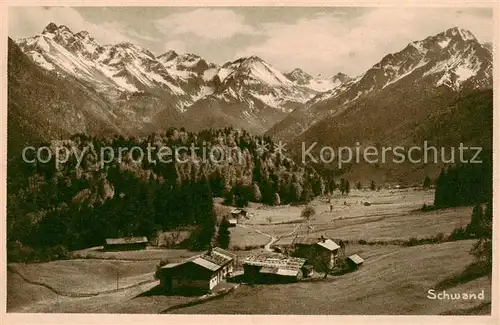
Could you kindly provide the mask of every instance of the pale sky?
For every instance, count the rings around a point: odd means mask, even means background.
[[[9,36],[15,39],[39,34],[49,22],[68,26],[74,33],[86,29],[100,44],[111,44],[126,40],[144,47],[157,55],[172,49],[180,53],[186,52],[197,54],[209,61],[219,64],[244,56],[257,55],[284,73],[298,67],[311,74],[329,76],[341,71],[351,76],[360,75],[387,54],[401,50],[411,41],[418,40],[456,26],[470,30],[480,42],[491,42],[493,35],[493,10],[486,8],[402,8],[280,7],[70,7],[10,7],[9,12]]]

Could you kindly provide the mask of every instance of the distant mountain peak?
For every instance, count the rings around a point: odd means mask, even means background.
[[[297,84],[298,85],[304,86],[309,84],[313,78],[311,75],[305,72],[301,69],[299,68],[295,68],[295,69],[288,73],[283,74],[293,82]]]
[[[241,67],[249,67],[253,65],[258,63],[263,64],[267,64],[264,60],[257,56],[253,55],[252,56],[244,57],[239,58],[233,61],[228,62],[223,65],[224,66],[231,66],[238,65]]]
[[[42,34],[46,34],[60,32],[67,32],[72,33],[72,31],[65,25],[61,25],[57,26],[55,23],[51,22],[43,29]]]
[[[55,23],[51,22],[43,29],[42,34],[48,33],[52,33],[58,30],[58,26]]]
[[[170,50],[158,56],[158,58],[163,60],[166,61],[164,62],[169,61],[179,56],[179,54],[173,50]]]
[[[312,76],[300,68],[296,68],[291,71],[291,72],[284,74],[287,76],[293,76],[291,77],[297,76],[295,77],[303,76],[307,76],[312,78]]]
[[[299,68],[295,68],[295,69],[288,73],[284,74],[287,78],[296,84],[300,86],[304,86],[318,92],[325,92],[333,89],[341,85],[347,81],[352,79],[345,74],[340,72],[335,75],[331,77],[324,77],[321,73],[314,77]]]
[[[464,40],[476,40],[476,38],[473,34],[473,33],[468,30],[458,27],[452,27],[454,28],[450,28],[444,32],[444,36],[445,35],[449,37],[459,37]]]
[[[263,59],[255,55],[250,56],[242,59],[245,61],[250,62],[263,62]]]
[[[295,74],[299,73],[304,74],[306,73],[300,68],[296,68],[292,70],[289,74]]]
[[[75,36],[82,38],[83,38],[83,39],[88,37],[88,38],[92,39],[94,38],[90,36],[89,32],[85,31],[81,31],[75,34]]]
[[[334,82],[338,81],[342,83],[343,83],[351,79],[353,79],[344,73],[340,72],[339,72],[333,76],[332,79]]]

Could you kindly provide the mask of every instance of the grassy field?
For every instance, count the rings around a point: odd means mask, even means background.
[[[439,233],[447,235],[457,227],[464,226],[469,222],[472,208],[468,207],[422,212],[418,210],[422,205],[432,203],[433,192],[410,190],[352,191],[347,198],[339,195],[314,200],[311,204],[317,212],[314,218],[307,223],[299,218],[304,206],[290,206],[268,207],[252,203],[248,209],[253,216],[231,229],[231,248],[237,254],[239,264],[248,256],[265,252],[263,246],[273,241],[275,245],[288,245],[297,234],[315,236],[325,235],[337,239],[348,240],[346,254],[357,253],[365,259],[363,267],[355,272],[336,277],[331,276],[325,281],[301,282],[292,284],[243,286],[225,297],[175,311],[179,313],[299,314],[484,314],[489,312],[491,282],[484,277],[446,288],[447,292],[476,292],[484,288],[487,299],[483,301],[437,301],[426,298],[427,291],[445,280],[458,276],[473,260],[469,252],[475,241],[460,241],[410,247],[395,245],[394,240],[432,237]],[[152,276],[160,260],[180,261],[199,253],[184,250],[154,249],[118,252],[104,252],[100,246],[71,253],[74,259],[32,264],[10,264],[8,268],[7,285],[8,294],[7,309],[14,312],[158,313],[171,306],[189,301],[191,297],[171,296],[154,293],[154,287],[159,284]],[[360,239],[372,243],[360,245]],[[115,290],[117,274],[119,289]]]
[[[251,228],[248,228],[238,225],[229,229],[231,238],[230,249],[243,250],[249,248],[255,248],[260,246],[264,246],[270,239],[269,237],[262,234]]]
[[[45,263],[33,264],[14,264],[8,265],[11,271],[17,273],[29,282],[36,282],[41,283],[57,291],[72,294],[92,294],[104,291],[117,289],[117,277],[118,279],[118,288],[130,286],[145,281],[153,279],[153,275],[157,262],[153,260],[147,261],[125,261],[117,260],[113,261],[105,260],[95,260],[87,259],[85,260],[64,260]]]
[[[268,207],[261,204],[251,203],[247,209],[251,217],[240,221],[247,229],[240,227],[232,228],[231,245],[240,247],[261,245],[266,243],[270,237],[277,237],[281,239],[275,244],[282,245],[290,244],[292,240],[297,234],[315,236],[325,235],[334,238],[348,240],[358,240],[362,239],[371,241],[405,239],[413,237],[430,237],[439,233],[448,234],[456,228],[469,222],[471,211],[469,207],[428,212],[424,213],[419,211],[423,204],[433,204],[433,191],[425,191],[409,189],[391,190],[371,191],[353,190],[347,197],[337,194],[315,200],[309,204],[314,207],[316,214],[309,222],[310,229],[300,216],[305,205]],[[365,206],[364,202],[370,202],[370,206]],[[330,203],[333,207],[330,212]],[[249,228],[257,231],[252,232]]]
[[[466,265],[473,260],[468,253],[473,244],[472,240],[405,248],[384,246],[385,247],[366,247],[362,254],[366,257],[365,265],[358,271],[337,277],[331,277],[325,281],[302,282],[290,284],[245,286],[233,293],[218,300],[179,310],[178,313],[209,314],[371,314],[438,314],[453,310],[460,310],[476,306],[484,302],[467,300],[457,301],[435,301],[427,298],[427,291],[433,288],[442,280],[460,273]],[[486,301],[491,301],[491,286],[487,278],[482,278],[453,288],[448,288],[448,292],[470,292],[485,289]]]
[[[111,252],[103,251],[101,247],[94,247],[92,248],[75,251],[71,253],[72,258],[108,259],[109,260],[128,260],[132,261],[149,260],[154,260],[158,261],[167,259],[168,261],[175,262],[185,259],[197,254],[197,253],[189,251],[185,249],[175,249],[149,248],[145,250],[139,250],[121,251]]]

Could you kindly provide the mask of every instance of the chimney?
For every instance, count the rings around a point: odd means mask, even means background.
[[[322,242],[325,242],[325,237],[322,235],[320,239],[321,239]]]
[[[210,244],[208,249],[207,254],[210,255],[212,254],[212,250],[213,250],[212,244]]]

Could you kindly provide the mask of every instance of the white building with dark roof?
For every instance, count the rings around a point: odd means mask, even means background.
[[[203,254],[196,256],[179,263],[168,264],[158,269],[156,275],[165,291],[170,292],[183,292],[200,291],[205,292],[210,291],[233,272],[235,255],[225,250],[216,247]]]
[[[302,237],[295,237],[292,243],[295,251],[295,256],[305,258],[309,264],[313,265],[317,269],[324,271],[326,269],[330,269],[337,263],[341,250],[341,246],[339,245],[331,239],[321,236],[320,238]]]

